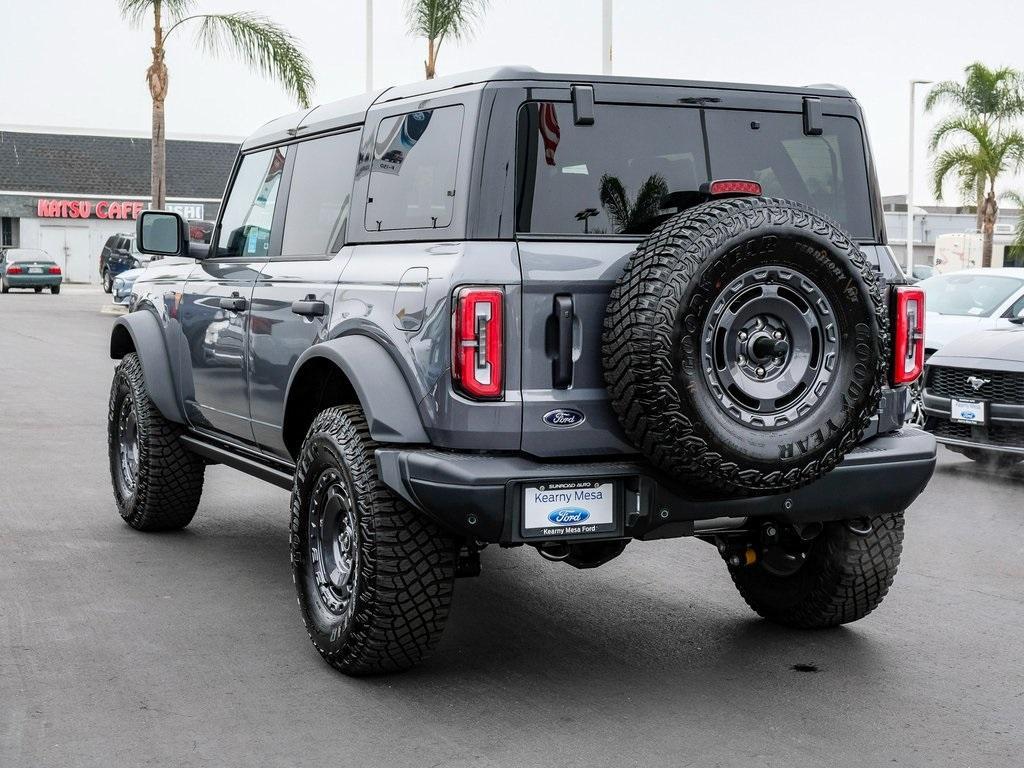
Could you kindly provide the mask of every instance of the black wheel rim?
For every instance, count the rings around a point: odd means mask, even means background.
[[[330,613],[340,616],[347,614],[353,606],[358,577],[359,545],[354,499],[347,481],[337,469],[327,469],[319,476],[310,499],[309,516],[309,535],[311,560],[317,592],[323,605]]]
[[[121,402],[119,409],[117,423],[117,445],[118,483],[123,497],[129,497],[134,493],[137,483],[139,456],[139,440],[137,418],[133,402],[130,397],[125,397]]]
[[[702,368],[707,384],[719,407],[737,422],[759,428],[773,428],[793,423],[812,411],[827,393],[839,356],[839,331],[831,303],[814,282],[795,270],[782,267],[764,267],[748,271],[730,282],[715,301],[704,323],[702,335]]]

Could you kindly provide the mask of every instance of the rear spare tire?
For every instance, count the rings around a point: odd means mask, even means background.
[[[684,481],[731,493],[784,491],[812,481],[834,468],[857,441],[877,408],[887,372],[888,321],[878,281],[862,252],[835,222],[807,206],[791,201],[750,197],[713,201],[689,209],[662,225],[635,251],[612,292],[604,327],[603,359],[612,405],[628,437],[653,463]]]

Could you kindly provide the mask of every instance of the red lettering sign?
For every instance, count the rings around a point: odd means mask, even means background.
[[[144,203],[137,201],[116,201],[100,200],[94,203],[86,200],[48,199],[39,198],[37,202],[37,216],[41,218],[61,218],[86,219],[95,216],[101,219],[137,219],[145,207]]]

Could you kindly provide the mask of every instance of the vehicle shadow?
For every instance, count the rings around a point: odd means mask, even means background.
[[[994,481],[1001,484],[1010,485],[1016,485],[1024,483],[1024,463],[1009,467],[999,467],[989,463],[978,462],[962,457],[957,457],[958,461],[940,463],[936,466],[935,473],[951,477],[984,479],[985,482]]]

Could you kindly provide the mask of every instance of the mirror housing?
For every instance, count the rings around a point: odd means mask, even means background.
[[[189,256],[188,226],[182,216],[174,212],[157,210],[144,210],[140,214],[136,224],[136,241],[139,252],[156,257],[178,256],[185,257]]]

